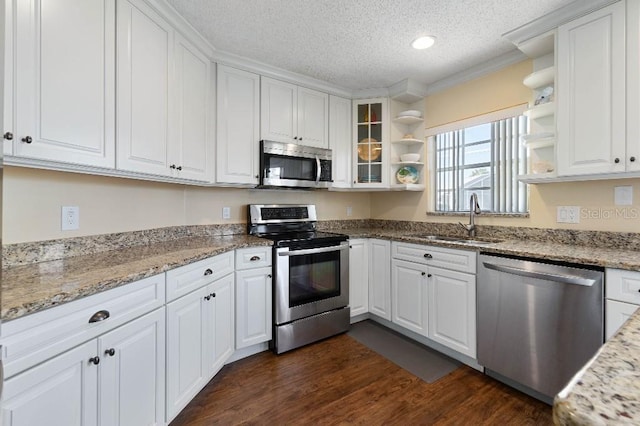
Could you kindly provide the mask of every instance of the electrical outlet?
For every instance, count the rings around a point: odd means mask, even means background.
[[[346,209],[346,216],[348,217],[352,216],[352,207],[350,206],[349,205]]]
[[[230,207],[223,207],[222,210],[222,218],[225,219],[230,219]]]
[[[79,206],[62,206],[61,221],[61,230],[75,230],[79,229]]]
[[[614,189],[614,193],[615,205],[633,205],[633,186],[615,186]]]
[[[580,212],[581,208],[578,206],[557,206],[557,223],[573,223],[575,224],[580,223]]]

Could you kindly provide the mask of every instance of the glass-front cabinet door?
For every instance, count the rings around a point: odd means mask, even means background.
[[[388,186],[388,145],[388,115],[387,111],[388,103],[386,98],[355,100],[353,115],[355,119],[354,140],[354,183],[354,187],[383,187]]]

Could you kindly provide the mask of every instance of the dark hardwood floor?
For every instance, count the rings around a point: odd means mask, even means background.
[[[466,366],[462,366],[430,385],[407,372],[346,335],[341,335],[279,356],[264,352],[226,366],[200,393],[171,424],[170,426],[256,424],[285,425],[297,424],[440,425],[552,425],[551,407],[506,386]]]

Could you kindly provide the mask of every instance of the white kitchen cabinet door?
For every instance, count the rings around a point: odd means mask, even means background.
[[[399,325],[426,337],[428,336],[428,307],[427,266],[393,259],[392,264],[392,321]]]
[[[329,98],[328,94],[305,88],[299,87],[297,90],[297,130],[296,135],[298,138],[297,143],[304,145],[325,148],[329,148],[328,137],[329,103]]]
[[[259,75],[218,64],[217,73],[217,127],[216,150],[216,179],[218,183],[245,184],[258,185],[259,165],[260,113],[260,79]]]
[[[606,321],[605,331],[606,336],[606,340],[609,340],[617,331],[636,311],[640,306],[633,304],[616,301],[607,299],[605,303]]]
[[[351,100],[330,95],[329,98],[329,147],[332,151],[332,187],[337,188],[351,188],[351,153],[352,149],[351,138],[352,131],[351,116]]]
[[[13,92],[14,88],[13,71],[13,1],[5,1],[3,2],[4,8],[4,22],[4,31],[0,33],[0,55],[4,55],[4,66],[3,73],[4,81],[0,81],[1,86],[0,90],[2,101],[2,111],[0,114],[0,131],[2,134],[4,156],[13,155],[13,141],[15,130],[15,124],[13,120]]]
[[[214,142],[213,138],[214,108],[214,85],[212,65],[208,57],[176,32],[175,37],[174,65],[175,69],[175,108],[171,108],[175,134],[171,139],[169,145],[169,167],[176,177],[193,180],[209,182],[213,181],[213,168]]]
[[[205,348],[209,347],[205,359],[207,371],[207,381],[211,378],[218,372],[233,353],[235,348],[235,305],[234,274],[230,274],[225,277],[218,280],[208,287],[211,297],[207,313],[208,318],[206,331],[207,333]]]
[[[624,172],[626,163],[625,138],[625,2],[619,2],[558,27],[557,64],[557,78],[556,87],[558,91],[557,130],[558,176]]]
[[[41,425],[64,426],[89,426],[98,424],[97,405],[98,366],[88,361],[97,355],[97,341],[92,340],[39,365],[4,382],[2,409],[2,424],[6,426],[28,426]]]
[[[476,358],[476,282],[475,275],[467,274],[434,267],[428,269],[429,307],[429,338],[472,358]]]
[[[369,312],[387,320],[391,321],[391,262],[390,258],[391,246],[390,241],[384,240],[370,239],[369,244]]]
[[[170,120],[170,100],[172,96],[173,70],[173,28],[142,0],[118,0],[117,7],[117,135],[118,139],[117,160],[117,169],[167,176],[171,176],[173,169],[169,168]]]
[[[267,266],[262,268],[250,269],[236,272],[236,350],[271,340],[272,336],[272,268]]]
[[[71,0],[51,1],[15,1],[15,71],[15,106],[14,155],[23,157],[110,168],[115,167],[115,75],[115,0]]]
[[[204,339],[205,331],[209,328],[206,324],[208,303],[209,299],[205,299],[210,293],[206,286],[166,305],[166,325],[167,329],[166,348],[166,420],[168,424],[191,400],[200,390],[208,380],[205,363],[205,344]]]
[[[368,312],[368,290],[369,272],[368,240],[364,239],[354,239],[349,241],[349,299],[350,313],[351,317],[363,314]]]
[[[140,425],[164,425],[165,355],[165,309],[161,308],[148,314],[98,338],[98,353],[101,358],[99,389],[99,417],[101,425],[135,426]]]
[[[627,84],[626,88],[627,96],[627,111],[626,119],[627,131],[626,140],[627,144],[626,151],[626,171],[636,172],[640,171],[640,2],[636,1],[630,1],[626,3],[627,32],[626,57]]]
[[[297,143],[297,116],[298,112],[297,105],[297,86],[295,85],[264,77],[261,77],[261,106],[260,110],[261,130],[261,139],[289,143]]]

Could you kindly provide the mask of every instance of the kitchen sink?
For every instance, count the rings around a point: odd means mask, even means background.
[[[471,238],[459,237],[454,237],[438,235],[433,235],[419,235],[416,237],[434,241],[451,242],[455,243],[466,244],[492,244],[501,242],[502,240],[490,238],[483,238],[475,237]]]

